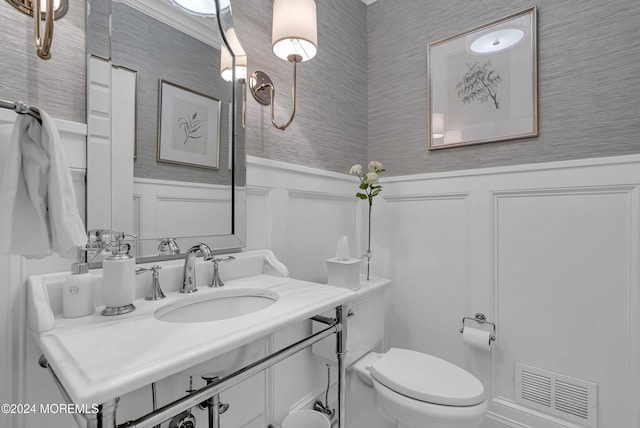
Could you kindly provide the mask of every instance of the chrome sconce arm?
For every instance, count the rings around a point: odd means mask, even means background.
[[[270,116],[271,122],[274,127],[283,131],[291,125],[295,116],[296,110],[296,90],[297,82],[296,71],[297,63],[301,61],[295,57],[289,60],[293,63],[292,103],[292,111],[289,119],[284,125],[277,125],[275,118],[275,88],[269,76],[265,73],[261,71],[256,71],[251,75],[250,87],[252,94],[258,103],[265,105],[270,105]]]
[[[46,8],[45,23],[44,38],[41,38],[40,14],[34,12],[39,10],[40,10],[40,0],[32,0],[33,8],[34,11],[32,14],[34,18],[34,42],[37,55],[43,60],[47,60],[51,58],[50,48],[52,43],[54,23],[53,22],[53,0],[46,0]]]

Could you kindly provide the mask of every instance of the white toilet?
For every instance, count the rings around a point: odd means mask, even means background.
[[[352,313],[347,325],[347,348],[346,365],[348,370],[356,374],[367,386],[375,388],[375,405],[377,412],[399,428],[477,428],[481,425],[488,407],[482,383],[472,374],[449,362],[430,355],[405,349],[393,348],[384,353],[372,352],[376,348],[383,349],[385,325],[385,293],[391,281],[385,280],[377,283],[369,283],[358,291],[358,296],[350,305]],[[328,341],[322,341],[313,347],[314,353],[326,360],[335,361],[335,347]],[[347,397],[347,410],[350,403]]]
[[[482,383],[473,375],[457,366],[439,358],[411,350],[392,348],[384,354],[370,352],[350,366],[365,383],[376,388],[376,409],[383,416],[401,428],[476,428],[481,425],[488,406]]]

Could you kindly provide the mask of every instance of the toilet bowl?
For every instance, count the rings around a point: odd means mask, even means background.
[[[351,302],[347,325],[347,337],[345,365],[351,373],[351,395],[347,397],[347,408],[356,408],[354,412],[347,411],[347,419],[351,418],[351,426],[379,428],[389,428],[391,424],[399,428],[477,428],[481,425],[488,407],[483,385],[475,376],[454,364],[430,355],[406,349],[392,348],[383,354],[371,351],[384,349],[386,324],[385,309],[385,294],[391,283],[388,279],[361,284],[361,288],[356,292],[357,297]],[[330,341],[321,341],[313,345],[313,354],[328,362],[336,362],[335,345]],[[314,332],[323,327],[316,325]],[[358,377],[365,383],[357,382]],[[373,408],[374,399],[377,412]],[[381,417],[374,417],[375,412]],[[366,396],[369,400],[361,400]]]
[[[480,426],[488,407],[482,383],[473,375],[459,367],[440,358],[414,351],[392,347],[387,353],[382,354],[373,352],[369,353],[354,363],[351,367],[366,384],[374,387],[376,394],[376,409],[383,416],[401,428],[476,428]]]

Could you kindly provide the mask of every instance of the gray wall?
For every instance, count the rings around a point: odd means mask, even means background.
[[[383,162],[390,176],[427,172],[454,170],[639,153],[640,109],[640,3],[636,0],[585,1],[565,0],[511,1],[485,0],[481,1],[451,0],[444,2],[409,0],[377,0],[367,10],[369,99],[368,106],[368,158]],[[538,7],[538,91],[539,135],[535,138],[431,151],[427,151],[427,47],[429,43],[528,8]]]
[[[291,128],[282,133],[269,124],[268,109],[248,98],[247,154],[344,173],[352,163],[380,160],[392,175],[640,153],[636,132],[640,129],[640,85],[636,82],[640,72],[640,2],[633,0],[612,0],[607,2],[567,0],[557,2],[552,0],[503,2],[492,0],[477,2],[456,0],[440,3],[412,0],[379,0],[368,7],[359,0],[318,1],[319,51],[316,58],[299,66],[299,110]],[[535,138],[434,151],[427,151],[427,105],[426,44],[535,5],[538,9],[539,136]],[[42,61],[33,53],[31,19],[14,10],[7,2],[0,2],[0,43],[2,49],[0,67],[0,99],[18,99],[41,106],[58,118],[85,122],[85,2],[72,0],[69,15],[56,23],[52,61]],[[234,0],[234,18],[239,37],[248,53],[250,69],[268,71],[278,87],[277,120],[283,122],[289,114],[291,67],[271,54],[270,41],[271,0]]]
[[[39,106],[55,117],[85,123],[85,1],[71,0],[68,13],[62,18],[54,22],[54,32],[51,60],[43,61],[37,57],[33,43],[33,18],[22,13],[5,1],[0,1],[0,98],[12,101],[19,100],[30,104]]]
[[[113,64],[137,71],[137,157],[134,164],[134,177],[217,184],[228,184],[232,181],[228,169],[229,103],[231,99],[231,86],[220,77],[220,51],[132,8],[120,3],[112,3],[112,34],[111,47]],[[198,93],[220,100],[219,135],[219,169],[215,170],[157,161],[159,100],[159,80],[164,80],[187,88]],[[89,33],[93,35],[93,30],[89,28]]]
[[[269,108],[259,105],[248,92],[247,154],[255,156],[333,171],[346,173],[352,164],[367,162],[367,78],[366,5],[359,0],[319,1],[317,3],[318,25],[318,55],[311,60],[298,65],[298,102],[296,116],[290,128],[283,132],[274,128],[269,120]],[[240,40],[248,55],[249,71],[260,70],[268,73],[276,85],[276,121],[283,124],[289,118],[291,103],[292,66],[274,55],[271,50],[271,28],[272,0],[233,0],[234,23]]]

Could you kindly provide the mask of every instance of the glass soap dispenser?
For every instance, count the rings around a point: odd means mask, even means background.
[[[127,243],[122,243],[123,235],[117,237],[116,245],[112,249],[112,255],[107,258],[103,263],[103,271],[101,295],[105,307],[101,314],[108,316],[125,314],[134,311],[135,307],[132,302],[134,301],[136,289],[135,272],[135,260],[129,253],[131,246]]]
[[[78,247],[77,252],[77,262],[73,263],[71,267],[71,275],[64,279],[63,290],[63,317],[68,318],[74,318],[92,315],[95,311],[93,277],[89,272],[88,264],[86,261],[86,253],[83,248]]]

